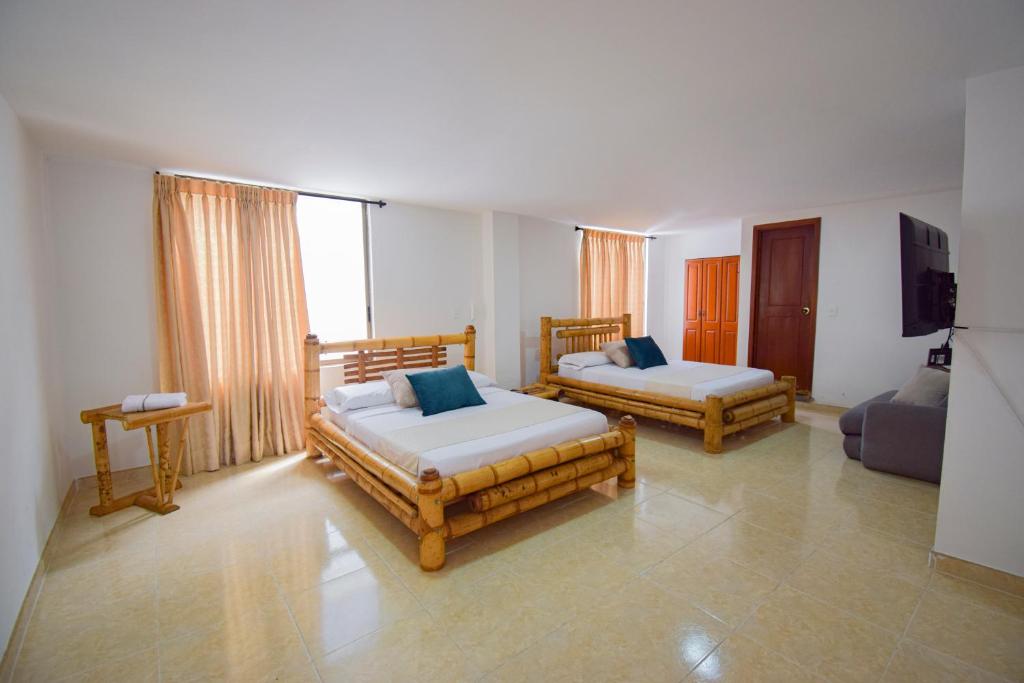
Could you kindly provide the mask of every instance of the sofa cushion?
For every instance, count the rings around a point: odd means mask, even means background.
[[[858,435],[862,433],[863,429],[864,414],[868,405],[872,403],[890,401],[897,391],[889,391],[867,400],[848,410],[841,415],[839,419],[839,425],[841,432],[845,435]]]
[[[936,368],[923,366],[918,369],[916,374],[897,391],[891,400],[896,403],[924,406],[940,407],[944,406],[949,392],[949,372]]]
[[[843,449],[848,458],[856,460],[861,460],[861,453],[862,435],[845,435],[843,442]]]
[[[862,464],[867,468],[936,483],[940,481],[945,431],[946,409],[941,407],[921,406],[890,402],[870,404],[866,410],[860,451]]]

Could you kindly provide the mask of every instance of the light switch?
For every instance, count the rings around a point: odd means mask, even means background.
[[[833,317],[833,318],[838,316],[838,306],[834,305],[829,305],[826,310],[828,317]]]

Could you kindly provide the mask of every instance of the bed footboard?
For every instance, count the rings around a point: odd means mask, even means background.
[[[723,448],[722,443],[723,437],[774,419],[781,416],[783,422],[795,422],[795,396],[796,378],[792,376],[783,376],[781,381],[759,388],[738,392],[721,397],[710,395],[705,398],[704,437],[704,447],[706,452],[714,454],[722,453]]]
[[[444,539],[460,537],[478,529],[588,488],[607,479],[616,478],[618,487],[629,489],[635,487],[635,420],[629,415],[622,417],[613,431],[526,453],[494,465],[440,479],[432,469],[424,473],[420,486],[429,477],[434,484],[426,498],[420,497],[418,503],[423,526],[420,532],[420,568],[429,571],[443,567]],[[444,504],[467,501],[469,510],[446,516]]]

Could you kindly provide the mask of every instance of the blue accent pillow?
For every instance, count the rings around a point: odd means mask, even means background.
[[[638,368],[642,370],[651,367],[668,365],[667,361],[659,347],[650,336],[636,338],[625,338],[624,340],[630,355]]]
[[[464,366],[461,365],[439,370],[406,374],[421,407],[423,416],[427,416],[449,411],[464,407],[483,405],[487,403],[480,395]]]

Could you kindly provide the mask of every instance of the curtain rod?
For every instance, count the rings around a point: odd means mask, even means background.
[[[605,229],[593,228],[585,228],[578,225],[574,228],[575,231],[588,230],[592,230],[608,232],[613,232],[621,234],[635,234],[643,237],[650,240],[655,240],[658,238],[655,236],[647,235],[643,235],[639,233],[631,233],[627,231],[609,230]]]
[[[380,207],[385,207],[387,203],[381,200],[373,200],[362,198],[324,193],[319,193],[276,186],[255,185],[251,183],[243,183],[232,181],[213,178],[180,174],[170,174],[176,177],[206,181],[217,182],[224,182],[255,187],[268,187],[272,189],[291,191],[301,196],[330,199],[376,205]],[[162,174],[157,170],[157,175]]]

